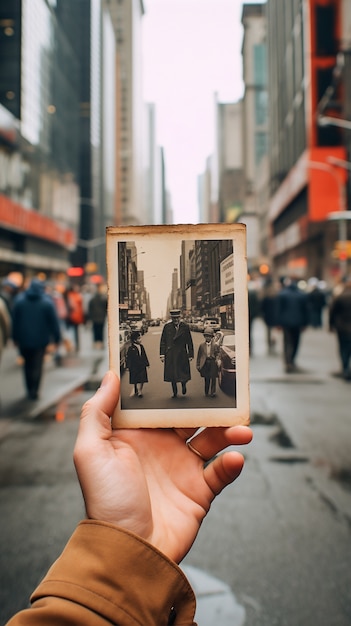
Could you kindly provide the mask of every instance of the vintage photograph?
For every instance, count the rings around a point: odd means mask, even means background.
[[[108,311],[110,367],[119,375],[121,382],[120,403],[112,420],[115,427],[193,427],[244,424],[249,422],[248,329],[248,311],[246,251],[246,234],[244,224],[212,224],[208,225],[112,227],[107,229]]]

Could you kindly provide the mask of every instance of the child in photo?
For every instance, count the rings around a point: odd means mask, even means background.
[[[202,377],[204,378],[205,384],[204,392],[207,397],[210,393],[211,398],[216,396],[216,380],[218,377],[217,357],[219,352],[219,348],[218,344],[214,339],[214,330],[208,327],[203,333],[205,341],[201,343],[198,349],[197,360],[197,369]]]
[[[145,349],[141,342],[141,333],[137,331],[132,331],[131,336],[131,344],[127,351],[126,366],[129,371],[129,383],[134,386],[134,392],[131,394],[141,398],[143,396],[142,392],[144,383],[148,382],[147,369],[149,363]]]

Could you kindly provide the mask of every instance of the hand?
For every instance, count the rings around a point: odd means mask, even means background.
[[[204,461],[188,448],[185,441],[195,433],[197,429],[112,429],[109,417],[113,412],[119,398],[119,380],[113,372],[108,372],[94,396],[83,406],[78,434],[74,452],[74,460],[85,501],[87,516],[93,519],[106,521],[133,532],[149,542],[178,564],[185,556],[195,539],[202,521],[216,496],[239,476],[244,462],[242,455],[235,451],[228,451],[216,458],[204,468]],[[210,459],[227,446],[246,444],[251,441],[252,435],[250,428],[243,426],[207,428],[193,438],[192,444],[206,459]]]
[[[160,355],[160,359],[162,363],[165,361],[165,356],[164,355]]]

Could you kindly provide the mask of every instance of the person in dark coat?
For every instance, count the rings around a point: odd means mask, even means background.
[[[107,313],[107,297],[104,285],[99,285],[96,292],[89,301],[88,308],[88,316],[92,324],[93,338],[94,346],[97,348],[103,348],[104,344],[104,329]]]
[[[44,356],[47,346],[51,343],[58,345],[61,341],[60,324],[53,301],[45,292],[44,283],[38,279],[33,279],[28,289],[19,295],[15,301],[13,309],[13,341],[18,346],[20,353],[24,360],[24,375],[27,392],[30,399],[37,399],[41,380]]]
[[[1,282],[0,291],[0,297],[5,303],[9,313],[11,317],[12,315],[13,304],[17,294],[19,290],[18,285],[6,276]]]
[[[278,290],[272,278],[268,277],[265,282],[261,295],[260,302],[261,300],[261,309],[262,317],[266,327],[266,333],[268,353],[273,355],[275,351],[276,340],[273,333],[274,329],[277,325],[277,298]]]
[[[295,362],[300,342],[301,333],[309,323],[309,312],[307,295],[298,288],[296,279],[286,278],[283,283],[283,287],[277,296],[277,324],[282,328],[284,348],[283,353],[286,373],[291,373],[300,371]]]
[[[196,366],[202,378],[204,378],[205,385],[204,390],[206,397],[210,392],[211,397],[215,397],[216,393],[216,380],[218,377],[218,372],[217,359],[219,352],[219,346],[214,337],[214,333],[213,329],[205,329],[203,334],[205,341],[201,343],[198,349]]]
[[[194,356],[194,348],[190,330],[188,324],[181,320],[179,309],[170,310],[171,320],[166,323],[163,329],[160,342],[160,358],[164,365],[164,381],[172,383],[173,397],[177,397],[178,390],[177,383],[180,382],[182,386],[182,394],[186,395],[186,383],[191,379],[190,366],[190,362]]]
[[[330,305],[329,314],[329,325],[330,331],[335,330],[337,334],[339,353],[342,369],[340,376],[349,382],[351,379],[351,369],[350,365],[351,357],[351,277],[348,277],[345,282],[344,289],[339,295],[335,296]]]
[[[131,334],[131,344],[127,351],[126,362],[126,367],[129,371],[129,383],[134,386],[134,395],[141,398],[143,396],[142,392],[144,383],[148,382],[147,368],[149,364],[148,358],[144,347],[141,343],[141,333],[137,331],[133,331]]]
[[[308,293],[308,302],[310,318],[310,325],[314,328],[321,328],[323,324],[322,319],[323,310],[326,305],[326,297],[324,292],[320,288],[318,279],[313,277],[308,282],[310,290]]]
[[[255,282],[250,280],[248,284],[248,299],[249,333],[249,351],[250,357],[253,353],[253,332],[252,332],[254,320],[261,315],[261,311],[260,302],[258,294],[258,288]]]

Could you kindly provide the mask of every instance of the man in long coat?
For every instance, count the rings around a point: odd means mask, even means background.
[[[295,361],[300,343],[301,332],[309,325],[309,315],[307,295],[298,288],[296,279],[287,277],[284,281],[283,287],[277,296],[277,325],[281,327],[283,332],[284,354],[285,372],[290,373],[301,371],[296,365]]]
[[[194,354],[194,348],[190,330],[188,325],[180,319],[180,309],[170,310],[171,320],[165,324],[162,333],[160,343],[160,356],[161,360],[164,364],[164,381],[171,382],[173,394],[173,397],[177,397],[178,390],[176,385],[179,381],[182,385],[182,394],[186,395],[186,383],[191,379],[190,366],[190,362],[193,358]]]
[[[346,278],[343,291],[334,298],[330,306],[329,315],[329,327],[331,331],[336,330],[338,341],[339,355],[342,367],[341,376],[347,381],[351,381],[351,276]]]

